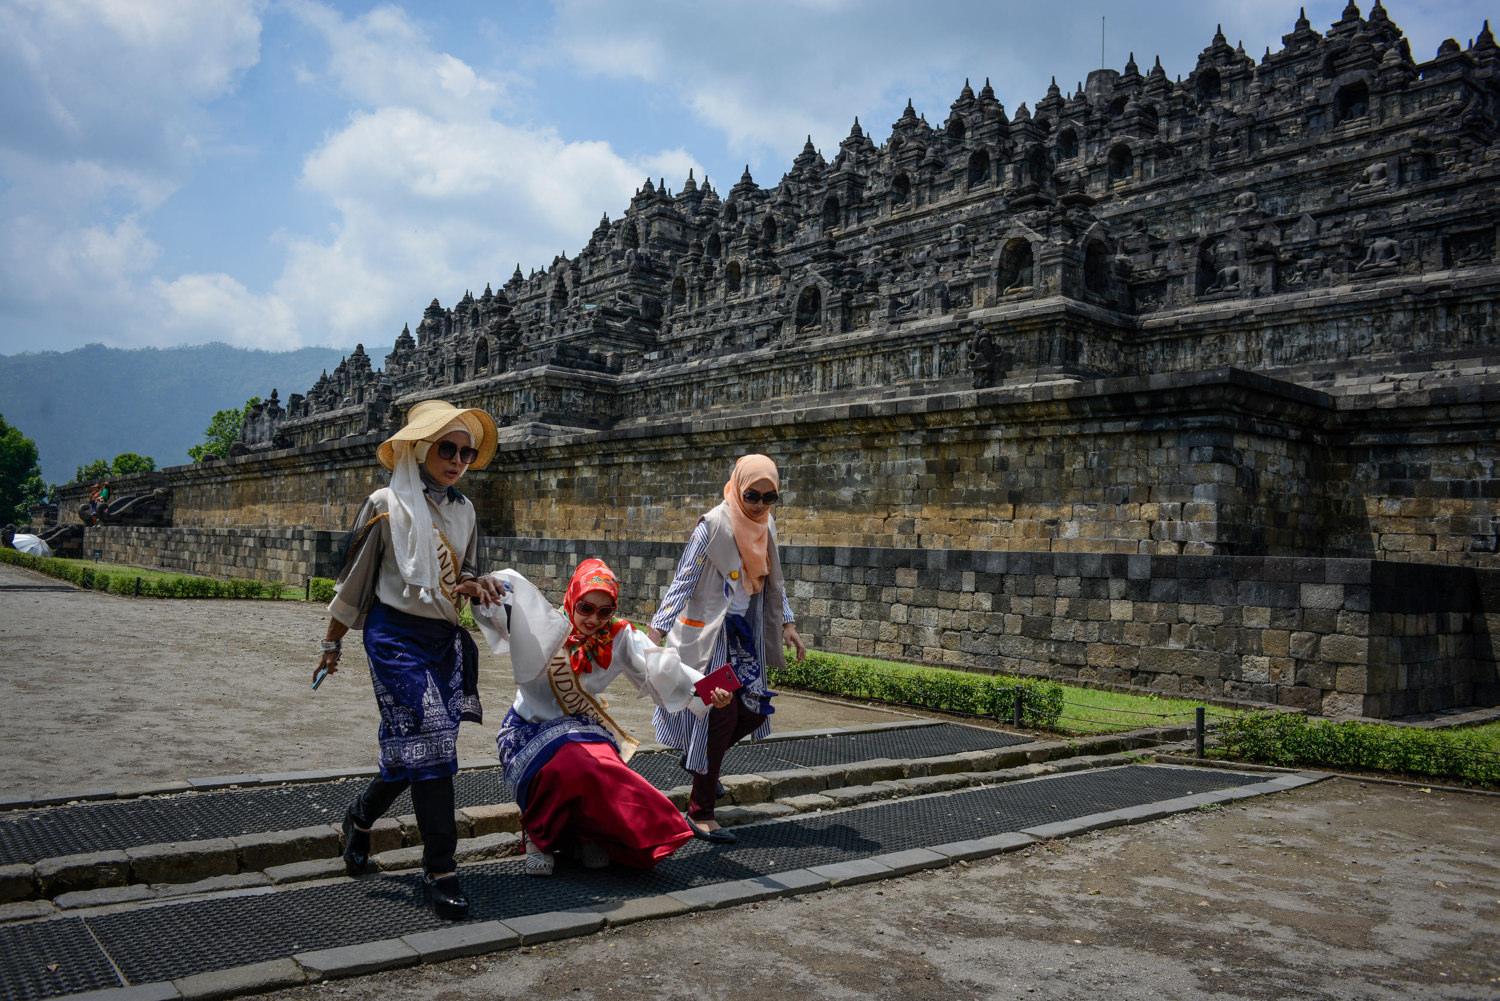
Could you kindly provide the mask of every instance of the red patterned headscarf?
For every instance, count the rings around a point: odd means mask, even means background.
[[[595,662],[606,671],[611,664],[613,639],[620,629],[628,628],[628,623],[616,615],[592,634],[584,636],[574,626],[565,643],[573,649],[570,660],[573,672],[590,673]],[[592,591],[603,591],[618,603],[619,585],[613,572],[602,560],[591,558],[581,563],[575,571],[565,595],[562,608],[571,625],[575,603],[584,595]]]

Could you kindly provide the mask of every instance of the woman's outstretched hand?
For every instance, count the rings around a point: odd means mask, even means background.
[[[783,646],[795,652],[794,659],[800,661],[806,656],[806,648],[793,623],[784,623],[783,632]]]
[[[455,589],[456,593],[468,597],[484,606],[502,601],[504,595],[510,592],[512,588],[508,582],[488,576],[464,580]]]
[[[646,633],[650,641],[655,645],[660,646],[665,635],[663,631],[653,625],[647,628]]]

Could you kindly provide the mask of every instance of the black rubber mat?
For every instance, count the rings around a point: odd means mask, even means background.
[[[0,1001],[21,1001],[123,986],[120,977],[80,918],[29,923],[0,928]]]
[[[737,829],[738,844],[723,848],[692,840],[650,873],[614,867],[592,872],[561,863],[551,880],[525,876],[519,857],[463,868],[461,875],[472,904],[472,920],[501,919],[540,912],[594,906],[732,880],[862,858],[915,847],[976,838],[1133,805],[1261,781],[1262,776],[1163,766],[1127,766],[980,789],[893,801],[827,814],[816,814]],[[145,983],[288,956],[299,951],[337,947],[440,927],[440,923],[420,907],[416,875],[380,876],[268,894],[206,900],[89,917],[88,927],[131,983]],[[0,927],[0,953],[10,948]]]
[[[836,765],[879,758],[892,758],[902,760],[933,756],[923,751],[928,739],[926,729],[942,729],[943,754],[989,749],[1029,742],[1030,738],[971,727],[942,724],[933,728],[911,728],[851,734],[839,734],[816,740],[796,740],[779,743],[761,744],[762,748],[791,762],[793,767]]]
[[[187,793],[169,797],[98,802],[0,814],[0,865],[32,862],[51,857],[152,844],[262,833],[338,822],[366,780],[354,779],[281,786]],[[850,735],[802,738],[734,746],[725,757],[725,775],[780,771],[812,764],[845,764],[879,757],[921,758],[1027,742],[1028,738],[951,723]],[[498,768],[465,770],[455,777],[455,799],[458,807],[511,801]],[[636,754],[630,765],[660,789],[688,783],[676,753]],[[412,812],[408,793],[403,793],[387,815],[396,816]]]

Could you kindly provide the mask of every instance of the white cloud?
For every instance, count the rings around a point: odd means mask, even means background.
[[[169,283],[157,278],[151,284],[151,291],[160,302],[160,314],[164,318],[161,343],[177,343],[187,340],[221,340],[232,344],[276,350],[293,349],[302,345],[296,321],[289,307],[278,298],[255,295],[228,274],[186,274]]]
[[[343,94],[356,103],[369,107],[403,106],[441,117],[484,117],[502,96],[502,88],[450,54],[435,51],[422,30],[398,7],[382,4],[357,19],[345,20],[336,10],[310,0],[297,0],[288,7],[323,36],[331,49],[327,76]]]
[[[450,303],[465,289],[506,281],[517,261],[524,267],[549,263],[558,252],[573,253],[586,242],[603,206],[623,207],[648,171],[680,178],[699,165],[683,150],[665,150],[635,159],[622,157],[603,141],[565,141],[552,129],[520,126],[496,118],[496,99],[506,88],[448,54],[437,52],[401,11],[386,6],[350,22],[321,5],[300,4],[298,13],[326,37],[331,53],[327,76],[342,92],[366,105],[306,158],[299,184],[337,209],[339,219],[330,237],[303,235],[287,238],[288,262],[268,297],[289,305],[308,343],[387,345],[435,294]],[[388,79],[376,70],[391,67]]]
[[[226,93],[242,71],[258,60],[260,23],[252,0],[13,0],[0,7],[0,79],[6,83],[6,100],[0,103],[0,130],[4,146],[167,167],[177,166],[184,145],[191,147],[192,107]]]
[[[0,6],[0,166],[0,315],[21,331],[42,322],[55,335],[58,327],[45,318],[66,307],[74,330],[99,340],[128,341],[137,322],[151,320],[137,310],[141,278],[161,253],[141,221],[182,184],[196,155],[203,104],[223,95],[258,57],[260,24],[253,0],[13,0]],[[44,347],[17,331],[9,348]]]
[[[27,99],[3,104],[0,122],[14,127],[0,143],[0,211],[7,226],[0,238],[0,309],[13,328],[37,324],[67,301],[76,338],[129,344],[216,340],[267,348],[364,340],[382,346],[436,293],[451,301],[465,288],[506,280],[517,261],[528,267],[579,249],[605,206],[622,207],[647,171],[680,177],[697,164],[682,150],[666,150],[627,160],[602,141],[565,141],[552,129],[520,127],[497,117],[508,86],[434,46],[407,13],[388,5],[348,19],[326,5],[298,0],[284,7],[327,44],[327,62],[296,75],[296,83],[329,89],[356,109],[305,156],[299,181],[303,194],[334,209],[336,222],[323,233],[281,228],[275,240],[286,256],[279,276],[260,290],[225,272],[156,274],[163,255],[143,221],[179,188],[196,162],[206,103],[226,93],[258,55],[259,27],[255,5],[188,2],[44,4],[29,0],[0,10],[0,76]],[[13,337],[9,350],[46,346]]]

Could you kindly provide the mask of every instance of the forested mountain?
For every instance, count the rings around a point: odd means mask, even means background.
[[[266,396],[276,387],[282,400],[307,390],[325,369],[333,369],[347,352],[323,347],[286,352],[250,350],[219,344],[126,350],[93,345],[65,352],[42,352],[0,356],[0,414],[37,443],[46,481],[60,483],[71,481],[78,466],[129,451],[154,458],[158,468],[190,462],[186,449],[202,440],[204,430],[216,410],[241,406],[251,396]]]

